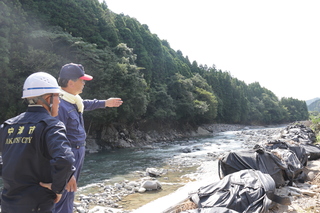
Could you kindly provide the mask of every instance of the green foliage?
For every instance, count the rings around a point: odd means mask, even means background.
[[[156,85],[151,88],[150,89],[150,101],[148,105],[147,112],[147,116],[149,119],[161,121],[170,120],[172,121],[176,119],[176,115],[175,110],[176,108],[174,104],[174,100],[172,98],[168,93],[167,89],[167,85],[156,84]]]
[[[316,111],[320,112],[320,100],[318,100],[313,102],[309,105],[308,106],[308,111]]]
[[[193,104],[192,84],[191,80],[186,78],[177,72],[176,75],[172,77],[172,78],[168,85],[168,91],[169,95],[173,98],[176,108],[175,112],[178,120],[180,119],[184,121],[190,119],[192,114],[194,105]]]
[[[218,106],[218,102],[216,97],[213,92],[212,89],[208,84],[205,79],[200,76],[202,75],[196,74],[191,78],[194,90],[193,91],[193,95],[195,99],[194,102],[196,111],[196,115],[195,120],[199,123],[208,123],[213,122],[217,115]]]
[[[307,120],[309,117],[309,115],[306,103],[305,101],[301,101],[297,99],[289,98],[282,98],[281,100],[281,104],[287,109],[289,117],[288,119],[291,121],[296,121]]]
[[[320,143],[320,113],[317,111],[313,111],[315,112],[310,112],[310,117],[312,122],[311,129],[315,132],[316,136],[317,143]]]
[[[171,80],[168,87],[168,91],[170,95],[173,99],[176,106],[175,111],[178,120],[182,120],[189,123],[196,124],[207,122],[213,122],[217,114],[217,101],[215,96],[212,92],[211,87],[207,83],[204,78],[197,74],[190,78],[187,78],[177,72],[176,74]]]
[[[196,95],[196,99],[194,100],[195,104],[195,108],[198,109],[197,115],[201,115],[203,116],[199,116],[197,120],[198,120],[202,123],[203,122],[208,122],[206,123],[213,122],[217,115],[217,107],[218,103],[216,98],[213,93],[212,93],[201,88],[196,87],[196,91],[195,89]]]
[[[262,87],[256,82],[248,85],[232,76],[229,72],[218,71],[215,66],[199,65],[196,61],[190,62],[180,50],[176,51],[171,48],[168,41],[159,39],[157,35],[151,33],[147,25],[141,25],[137,19],[121,14],[116,14],[109,10],[106,3],[101,3],[97,0],[58,0],[54,1],[40,0],[1,0],[0,5],[0,88],[2,97],[0,101],[0,120],[2,121],[23,111],[25,107],[21,100],[21,89],[24,81],[32,72],[43,71],[48,72],[57,77],[62,65],[72,62],[84,65],[86,72],[94,76],[93,81],[87,82],[82,98],[106,99],[110,97],[121,97],[124,103],[120,108],[94,111],[85,113],[85,120],[89,131],[93,129],[98,130],[104,126],[114,122],[125,124],[134,124],[141,121],[166,122],[171,122],[183,124],[198,124],[219,122],[226,123],[269,124],[308,119],[308,113],[305,102],[290,98],[279,100],[271,91]]]

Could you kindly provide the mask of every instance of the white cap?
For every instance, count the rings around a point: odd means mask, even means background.
[[[22,98],[27,98],[40,96],[49,93],[60,93],[60,88],[58,84],[56,79],[51,75],[47,73],[43,72],[38,72],[32,74],[25,80],[23,88],[23,94]]]

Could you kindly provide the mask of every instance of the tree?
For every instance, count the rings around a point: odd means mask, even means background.
[[[147,117],[150,119],[157,121],[175,121],[176,119],[176,111],[175,113],[176,108],[174,104],[174,101],[167,91],[167,85],[164,85],[158,84],[150,88],[150,101],[148,105],[147,113]]]
[[[295,121],[306,120],[309,118],[309,114],[307,110],[307,106],[305,101],[301,101],[297,99],[291,98],[283,98],[282,97],[281,102],[288,111],[289,119],[287,120],[291,122]]]
[[[285,122],[308,118],[308,113],[305,102],[293,99],[284,99],[279,101],[273,93],[256,82],[248,85],[232,76],[228,71],[217,70],[214,64],[210,67],[193,62],[179,50],[173,50],[168,41],[159,39],[157,35],[151,33],[147,25],[141,25],[137,19],[121,14],[117,14],[109,10],[105,2],[100,4],[98,0],[58,0],[54,1],[40,0],[1,0],[0,5],[0,59],[1,71],[0,87],[2,97],[0,101],[0,119],[3,120],[19,113],[25,109],[21,99],[21,88],[26,77],[37,71],[45,71],[57,77],[62,65],[72,62],[84,65],[87,73],[94,75],[94,81],[88,82],[83,94],[83,98],[95,98],[104,99],[108,97],[121,97],[125,104],[118,109],[98,110],[86,114],[84,119],[91,120],[87,124],[98,129],[115,122],[129,125],[148,120],[156,122],[172,121],[182,125],[189,124],[197,125],[209,122],[232,123],[265,124]]]

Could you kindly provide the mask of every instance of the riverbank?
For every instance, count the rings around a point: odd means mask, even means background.
[[[165,164],[169,165],[165,168],[165,174],[161,174],[162,177],[158,177],[163,185],[163,190],[141,194],[150,202],[150,198],[154,197],[156,200],[160,195],[165,196],[167,192],[180,187],[190,180],[187,173],[194,173],[202,162],[198,159],[195,159],[192,155],[196,150],[202,147],[195,147],[196,140],[191,139],[194,137],[198,137],[202,135],[208,135],[212,136],[227,131],[236,131],[244,128],[244,126],[238,125],[218,124],[202,127],[201,127],[194,131],[190,131],[186,137],[182,137],[177,147],[176,153],[172,153],[172,158]],[[120,182],[114,183],[111,184],[109,180],[103,181],[96,184],[87,185],[79,188],[75,202],[76,212],[94,212],[99,208],[101,209],[106,208],[111,212],[128,212],[123,209],[127,197],[137,196],[141,203],[143,198],[136,193],[139,189],[137,186],[141,185],[144,180],[149,179],[156,179],[146,175],[146,171],[140,170],[142,171],[135,171],[133,175],[135,178],[126,179]],[[149,144],[140,149],[139,147],[132,148],[132,152],[137,154],[141,153],[142,154],[147,153],[152,150],[162,149],[161,147],[166,146],[174,142],[166,140],[157,143]],[[190,149],[183,158],[176,158],[175,155],[180,154]],[[83,175],[94,176],[90,171],[83,171]],[[179,177],[185,174],[187,175],[183,178]],[[128,202],[133,203],[132,199],[137,199],[133,198]],[[184,151],[180,150],[184,147],[186,148]],[[110,172],[110,169],[105,171]],[[176,179],[179,182],[175,182]]]
[[[145,179],[155,179],[147,176],[145,171],[136,171],[134,174],[135,178],[126,180],[110,185],[110,181],[101,182],[98,184],[92,184],[81,188],[77,197],[76,204],[77,212],[89,212],[94,205],[95,209],[98,206],[116,208],[122,209],[124,213],[123,206],[124,205],[131,203],[138,199],[158,199],[157,195],[164,196],[164,194],[168,192],[168,186],[164,185],[162,191],[155,191],[150,194],[150,192],[143,194],[135,193],[139,190],[137,186],[141,185]],[[175,184],[178,187],[183,186],[186,182],[195,181],[195,177],[190,176],[190,174],[201,176],[204,176],[202,171],[197,171],[197,168],[205,161],[211,161],[215,159],[222,150],[227,150],[230,144],[227,139],[225,143],[221,142],[226,139],[221,138],[220,142],[212,146],[208,143],[199,145],[195,145],[196,141],[188,137],[185,137],[178,145],[177,149],[167,163],[169,165],[165,169],[167,172],[161,175],[161,178],[156,178],[164,184]],[[215,125],[198,128],[198,131],[192,133],[193,136],[197,136],[209,134],[211,139],[214,135],[219,136],[220,133],[245,129],[248,134],[246,139],[236,136],[237,138],[236,144],[243,144],[243,141],[248,141],[249,145],[251,140],[256,140],[254,134],[250,131],[250,127],[247,127],[238,125],[214,124]],[[140,154],[147,153],[152,150],[162,149],[162,147],[173,143],[165,141],[163,142],[149,145],[143,149],[134,149],[133,152],[142,153]],[[211,148],[218,151],[212,152],[207,156],[206,152],[203,153],[199,150],[204,150],[207,148]],[[197,152],[205,155],[204,158],[195,156]],[[91,176],[91,174],[84,171],[83,174]],[[134,197],[130,200],[126,201],[128,197]],[[171,182],[175,180],[179,181],[177,183]],[[131,209],[136,208],[131,205]],[[216,169],[212,170],[212,166],[211,171],[216,171]],[[247,143],[244,148],[247,148]],[[179,177],[184,175],[184,178]],[[262,129],[266,127],[259,127]]]
[[[320,159],[314,160],[309,160],[303,171],[307,176],[305,183],[294,182],[292,186],[286,186],[280,187],[276,189],[276,194],[282,196],[289,197],[291,204],[289,205],[284,205],[273,203],[273,206],[267,211],[270,213],[313,213],[320,212]],[[187,199],[183,202],[180,203],[165,211],[162,211],[162,213],[179,213],[181,212],[185,213],[189,212],[195,212],[191,210],[197,208],[194,203],[193,203]],[[280,132],[280,137],[283,138],[283,131]],[[272,139],[277,139],[277,136],[274,138]],[[298,135],[302,137],[304,135]],[[139,213],[138,211],[133,213]],[[156,203],[153,204],[157,205]]]
[[[320,212],[320,160],[309,161],[305,169],[306,174],[309,176],[309,180],[302,184],[297,184],[292,187],[283,187],[276,190],[278,195],[287,196],[291,199],[291,205],[283,205],[274,203],[274,206],[268,210],[268,213],[316,213]],[[179,213],[181,212],[186,213],[190,212],[188,210],[196,209],[198,207],[196,205],[187,199],[170,206],[168,204],[166,210],[160,212],[163,213]],[[143,213],[147,208],[151,209],[158,205],[163,201],[159,200],[149,204],[149,206],[145,206],[137,211],[133,211],[133,213]],[[169,195],[166,199],[168,198],[170,199]]]
[[[179,189],[167,195],[156,197],[164,193],[167,189],[177,187],[179,183],[170,186],[160,191],[157,190],[147,194],[138,192],[138,187],[132,187],[132,185],[138,186],[141,182],[147,178],[151,180],[164,180],[169,174],[165,174],[162,178],[153,177],[155,178],[147,177],[143,171],[137,171],[137,179],[133,182],[129,180],[117,183],[112,186],[107,183],[92,184],[97,189],[86,195],[80,194],[79,198],[76,202],[76,212],[95,212],[102,213],[106,212],[115,213],[127,213],[131,212],[136,213],[154,212],[169,213],[177,213],[187,206],[191,206],[190,203],[184,203],[187,199],[188,193],[202,186],[219,180],[217,173],[217,162],[216,160],[219,155],[219,144],[217,147],[217,151],[205,154],[204,160],[195,155],[207,146],[212,146],[209,144],[203,144],[204,147],[194,147],[192,142],[187,139],[182,143],[188,146],[188,143],[191,151],[184,153],[182,157],[174,157],[170,162],[172,167],[183,171],[183,167],[188,168],[189,173],[185,174],[182,178],[185,182],[180,183]],[[221,137],[220,141],[225,140],[221,136],[227,131],[236,131],[236,140],[240,142],[243,149],[249,149],[258,143],[269,140],[274,140],[280,137],[282,131],[286,125],[262,127],[248,127],[236,125],[230,125],[221,124],[205,127],[201,127],[200,131],[204,136],[206,131],[212,136]],[[317,195],[312,196],[301,193],[294,192],[284,187],[282,193],[286,193],[292,199],[292,205],[286,206],[276,205],[270,212],[275,213],[286,212],[290,213],[305,212],[316,212],[319,205]],[[308,162],[306,169],[310,179],[307,183],[299,187],[305,190],[319,192],[319,182],[318,173],[320,169],[318,160]],[[121,204],[133,202],[126,198],[131,196],[133,200],[141,200],[143,196],[155,196],[154,200],[142,206],[132,210],[125,210]],[[190,162],[194,163],[194,166],[199,168],[192,171],[190,169]],[[235,149],[234,145],[231,145],[230,149]]]
[[[175,125],[167,126],[159,124],[151,123],[141,124],[138,128],[129,127],[117,126],[113,125],[104,128],[101,132],[97,132],[93,131],[90,135],[87,136],[86,145],[86,149],[87,153],[95,153],[100,151],[104,149],[109,150],[117,148],[124,148],[141,147],[152,146],[152,144],[160,142],[166,142],[170,143],[176,140],[192,138],[198,136],[204,135],[215,134],[222,132],[231,131],[236,131],[242,129],[246,127],[246,125],[234,124],[211,124],[203,125],[198,127],[184,126],[179,126]]]

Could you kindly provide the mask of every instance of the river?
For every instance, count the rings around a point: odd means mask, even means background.
[[[108,150],[93,154],[87,154],[79,184],[80,187],[77,194],[90,194],[97,193],[100,189],[95,185],[98,183],[108,184],[112,185],[124,181],[131,181],[140,179],[146,168],[155,168],[167,171],[165,174],[158,178],[162,185],[162,190],[143,193],[134,193],[123,198],[119,203],[119,208],[130,211],[140,208],[150,202],[170,194],[188,183],[193,181],[204,175],[204,170],[209,170],[210,179],[213,181],[218,180],[217,156],[231,150],[234,151],[251,148],[253,143],[270,138],[270,134],[266,134],[266,132],[273,134],[280,131],[284,126],[279,127],[246,129],[246,130],[222,132],[205,136],[197,137],[193,139],[179,140],[170,143],[164,142],[156,143],[149,147],[145,148],[133,148],[114,150]],[[190,150],[186,153],[181,150]]]
[[[235,150],[242,148],[242,141],[236,138],[237,131],[230,131],[228,132],[221,133],[215,136],[204,136],[189,140],[181,140],[170,143],[155,143],[152,147],[142,148],[130,148],[114,150],[110,151],[110,150],[101,151],[94,154],[87,154],[85,160],[84,166],[79,183],[79,187],[89,184],[105,180],[109,180],[111,182],[117,182],[119,179],[130,178],[134,176],[135,171],[144,171],[150,167],[165,167],[170,160],[184,158],[195,158],[199,161],[206,159],[207,153],[221,153],[230,150],[230,149]],[[182,149],[192,149],[192,153],[183,153]],[[196,162],[190,162],[191,166]]]

